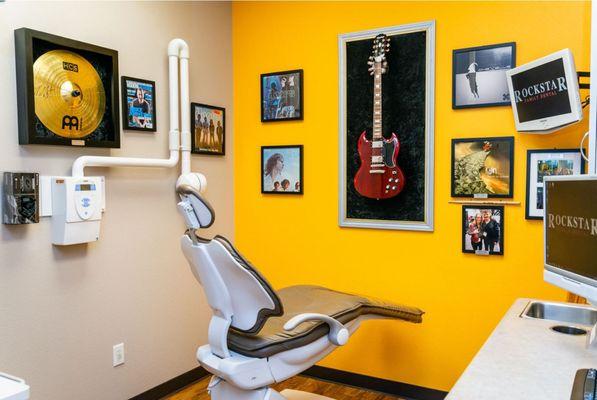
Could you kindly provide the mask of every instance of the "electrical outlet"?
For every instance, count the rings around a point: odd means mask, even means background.
[[[125,360],[124,346],[124,342],[119,344],[113,346],[113,367],[115,367],[124,364]]]

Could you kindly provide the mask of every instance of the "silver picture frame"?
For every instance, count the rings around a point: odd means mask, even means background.
[[[339,35],[338,39],[339,53],[339,219],[339,226],[343,227],[433,232],[434,228],[434,108],[435,96],[434,92],[435,84],[435,20],[349,33]],[[379,34],[383,33],[389,36],[412,33],[426,31],[426,67],[425,110],[425,190],[424,221],[416,221],[364,219],[347,218],[347,189],[346,178],[347,170],[346,159],[347,155],[346,130],[346,111],[347,107],[346,90],[346,43],[357,40],[372,39]]]

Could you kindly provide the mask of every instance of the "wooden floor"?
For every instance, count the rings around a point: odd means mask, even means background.
[[[275,390],[280,391],[284,389],[295,389],[331,397],[337,400],[399,400],[399,398],[392,396],[336,384],[326,382],[301,376],[297,376],[273,387]],[[206,378],[198,382],[187,387],[176,393],[165,398],[164,400],[210,400],[206,388],[210,378]]]

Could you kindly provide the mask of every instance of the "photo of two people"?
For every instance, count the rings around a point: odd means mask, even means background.
[[[479,208],[467,206],[463,206],[463,235],[462,251],[466,253],[486,254],[495,255],[503,255],[503,219],[504,211],[503,207],[496,207]]]

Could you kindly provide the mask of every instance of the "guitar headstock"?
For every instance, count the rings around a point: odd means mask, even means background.
[[[384,34],[380,34],[375,37],[373,42],[372,53],[369,59],[368,63],[370,66],[369,70],[373,76],[376,67],[381,67],[381,73],[387,72],[387,65],[386,55],[390,50],[390,38]]]

